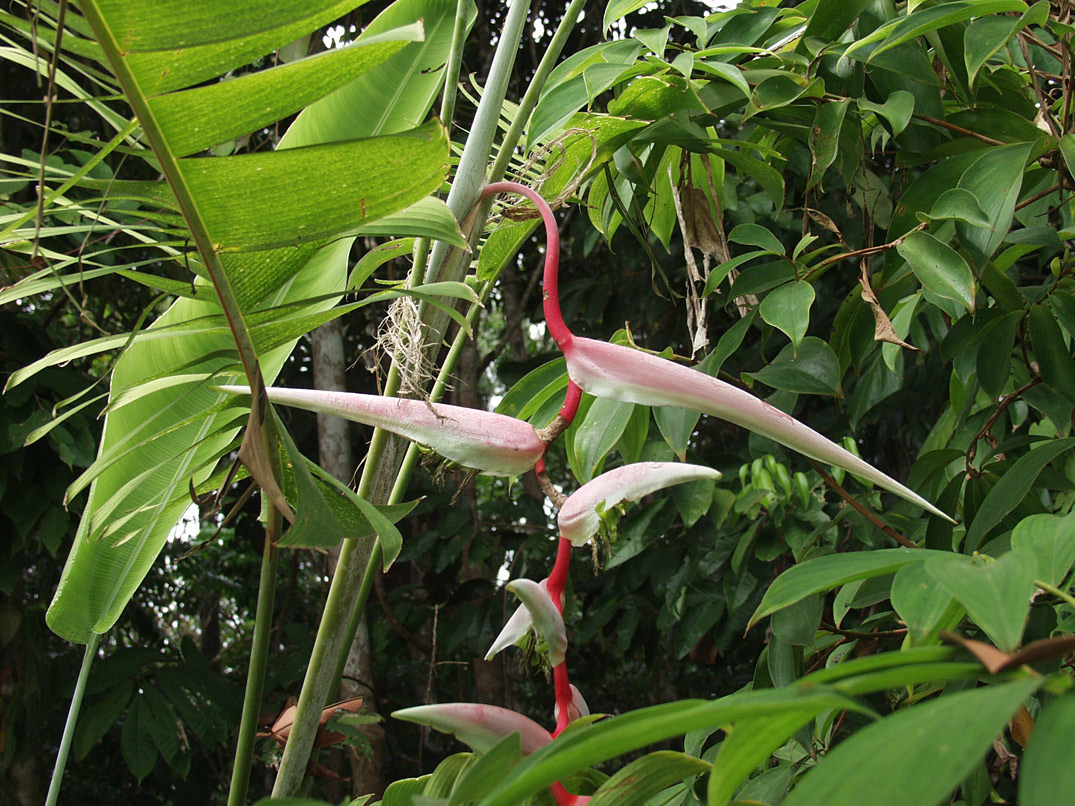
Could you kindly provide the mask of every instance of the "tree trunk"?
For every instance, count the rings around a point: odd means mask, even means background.
[[[312,332],[313,379],[315,388],[323,390],[346,391],[342,322],[336,319]],[[351,747],[349,755],[352,797],[372,793],[378,798],[384,791],[385,732],[379,723],[363,726],[362,730],[369,743],[368,754]],[[350,649],[338,694],[340,700],[360,696],[364,698],[364,712],[377,713],[374,692],[368,628],[364,615]],[[338,417],[319,414],[317,418],[320,465],[343,483],[350,483],[354,469],[347,422]],[[330,554],[333,572],[339,550],[339,546]]]

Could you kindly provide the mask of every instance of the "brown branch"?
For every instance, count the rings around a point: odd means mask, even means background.
[[[973,466],[973,462],[976,456],[978,442],[989,433],[1001,415],[1011,403],[1020,398],[1024,392],[1042,382],[1041,377],[1035,377],[1019,388],[1002,398],[993,413],[975,436],[965,456],[965,462],[966,472],[974,477],[981,475]]]
[[[562,493],[554,487],[546,471],[534,471],[541,488],[545,494],[558,510],[561,508],[565,499]]]
[[[1018,211],[1043,198],[1053,193],[1062,189],[1063,183],[1060,182],[1036,194],[1020,203],[1015,206],[1014,210]]]
[[[928,227],[928,222],[923,222],[903,235],[890,242],[881,245],[871,246],[833,256],[823,261],[809,271],[804,278],[808,280],[815,274],[828,266],[841,260],[862,257],[883,252],[896,247],[904,242],[907,237],[912,233],[924,230]]]
[[[1002,141],[997,140],[964,127],[953,124],[947,121],[922,114],[913,114],[913,117],[960,134],[971,137],[989,145],[1005,145]]]
[[[571,423],[564,419],[559,412],[549,425],[536,431],[539,440],[547,446],[553,442],[569,428]]]
[[[1063,133],[1049,110],[1049,100],[1041,89],[1038,81],[1036,72],[1033,67],[1025,37],[1019,35],[1018,39],[1022,54],[1031,78],[1033,88],[1039,104],[1040,113],[1045,120],[1054,136],[1061,137]]]
[[[874,513],[847,492],[837,481],[812,459],[807,459],[812,467],[833,490],[845,501],[871,522],[875,526],[902,546],[909,548],[921,548],[916,544],[886,524]]]
[[[826,630],[844,636],[855,638],[872,638],[902,636],[907,633],[907,628],[901,628],[892,630],[868,632],[863,631],[845,630],[838,627],[833,624],[823,621],[819,625]]]

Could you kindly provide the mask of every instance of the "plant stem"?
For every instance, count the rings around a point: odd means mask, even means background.
[[[258,717],[261,706],[271,633],[277,571],[279,553],[274,544],[279,532],[281,517],[279,512],[268,500],[266,495],[267,515],[253,637],[250,655],[250,663],[228,800],[228,806],[242,806],[246,803],[251,763],[256,736]]]
[[[1059,598],[1071,606],[1075,607],[1075,597],[1073,597],[1067,592],[1042,580],[1035,579],[1033,584],[1042,590]]]
[[[453,121],[462,51],[466,33],[466,25],[465,0],[458,0],[453,30],[453,36],[445,74],[445,83],[443,88],[440,121],[450,133]]]
[[[328,702],[340,654],[352,641],[351,625],[375,541],[344,540],[297,706],[291,733],[286,745],[273,791],[273,797],[294,796],[302,782],[323,707]],[[482,99],[480,103],[447,200],[448,207],[461,219],[473,204],[482,186],[509,79],[529,8],[529,0],[513,0],[493,60]],[[397,469],[384,462],[390,435],[378,428],[373,435],[357,493],[368,500],[376,497],[370,494]],[[436,242],[426,274],[429,280],[458,280],[463,273],[465,252],[459,249],[449,272],[444,271],[448,244]],[[440,345],[447,326],[448,315],[423,304],[420,308],[420,319],[426,330],[427,344]],[[401,379],[398,362],[393,359],[384,394],[393,395],[398,391]],[[401,476],[397,475],[396,487],[400,486]]]
[[[91,666],[100,642],[100,634],[94,633],[87,643],[83,660],[72,697],[69,710],[57,755],[53,773],[45,804],[45,806],[56,806],[60,788],[75,728]]]

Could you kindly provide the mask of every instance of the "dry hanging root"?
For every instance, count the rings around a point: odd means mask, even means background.
[[[536,163],[552,153],[554,149],[558,151],[557,155],[531,183],[532,188],[540,192],[544,185],[562,166],[566,158],[566,140],[577,135],[584,135],[589,138],[591,145],[591,153],[584,169],[574,171],[572,180],[554,197],[546,202],[551,209],[555,210],[564,205],[574,194],[583,178],[597,158],[597,144],[592,132],[581,128],[572,128],[538,149],[534,153],[517,173],[518,178],[529,178]],[[530,203],[503,207],[499,212],[502,217],[514,221],[528,220],[540,217],[540,213]]]
[[[408,295],[398,298],[391,303],[386,316],[379,327],[376,343],[369,350],[375,357],[378,369],[380,356],[384,355],[394,358],[400,369],[400,397],[424,398],[424,390],[433,379],[432,363],[428,353],[423,347],[422,328],[417,301]]]

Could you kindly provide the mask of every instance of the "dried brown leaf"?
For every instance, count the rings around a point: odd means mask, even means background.
[[[875,321],[875,329],[874,340],[882,342],[891,343],[916,352],[922,352],[919,349],[899,338],[890,319],[881,306],[872,288],[866,270],[865,263],[863,263],[860,279],[863,300],[867,302],[873,313]]]

